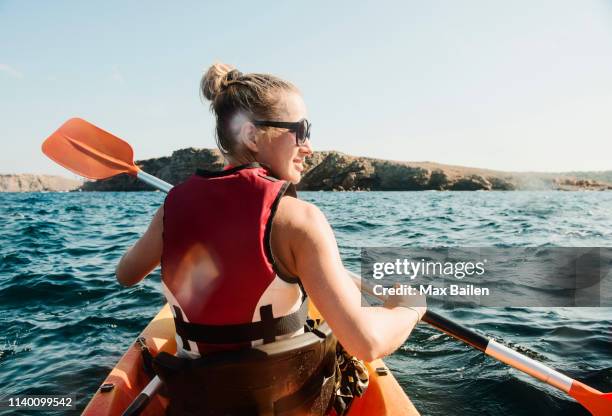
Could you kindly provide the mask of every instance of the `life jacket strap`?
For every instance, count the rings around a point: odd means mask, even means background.
[[[183,319],[182,312],[179,306],[173,305],[174,315],[175,326],[177,327],[181,324],[185,323]],[[182,346],[183,344],[183,349],[187,351],[191,351],[191,350],[188,339],[186,337],[182,336],[181,335]]]
[[[209,344],[236,344],[260,340],[269,343],[276,341],[276,337],[293,333],[303,328],[306,322],[308,313],[308,298],[305,298],[297,311],[285,316],[274,318],[272,312],[272,305],[265,305],[260,308],[261,321],[240,324],[220,325],[199,324],[187,322],[175,317],[176,334],[183,339],[184,346],[187,340]],[[177,312],[177,317],[183,317]]]

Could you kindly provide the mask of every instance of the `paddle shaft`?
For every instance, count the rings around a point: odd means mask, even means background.
[[[141,170],[139,170],[137,174],[137,178],[142,181],[163,192],[168,193],[172,189],[172,185],[160,179]]]

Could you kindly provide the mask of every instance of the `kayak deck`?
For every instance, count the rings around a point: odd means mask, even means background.
[[[113,385],[110,391],[102,392],[99,388],[82,414],[86,416],[121,415],[124,411],[144,388],[149,383],[150,379],[143,370],[142,359],[140,349],[137,345],[133,344],[106,378],[102,384]],[[412,416],[419,415],[417,410],[382,360],[376,360],[367,364],[370,378],[369,385],[364,396],[355,399],[347,415],[353,416],[367,415]],[[142,332],[140,336],[145,338],[148,348],[154,356],[162,350],[174,354],[176,350],[175,333],[173,318],[168,304],[166,304]],[[156,394],[141,415],[164,415],[167,404],[167,399]],[[387,369],[379,374],[376,370],[381,368]]]

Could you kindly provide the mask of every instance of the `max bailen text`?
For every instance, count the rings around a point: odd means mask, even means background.
[[[413,295],[417,294],[428,296],[490,296],[490,288],[477,287],[471,284],[461,285],[452,284],[446,287],[438,287],[431,285],[424,285],[412,286],[405,284],[400,285],[396,287],[387,287],[379,284],[374,286],[374,294],[386,296],[393,295]]]

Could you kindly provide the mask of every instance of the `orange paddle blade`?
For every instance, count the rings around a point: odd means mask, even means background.
[[[580,382],[574,380],[569,391],[569,395],[571,396],[587,409],[593,416],[607,416],[612,415],[612,393],[603,393]]]
[[[128,143],[82,119],[72,118],[66,122],[56,131],[46,139],[42,146],[43,153],[60,165],[77,174],[92,179],[105,179],[123,173],[134,175],[138,173],[139,169],[133,162],[133,150]]]

